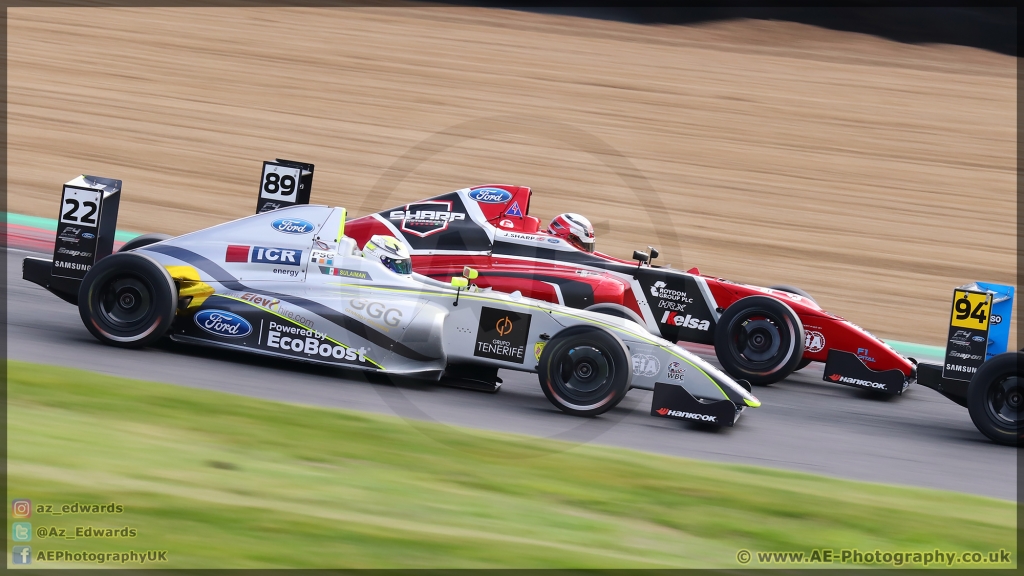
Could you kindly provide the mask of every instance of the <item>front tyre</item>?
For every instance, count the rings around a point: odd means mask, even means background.
[[[541,387],[548,400],[562,411],[570,414],[589,417],[601,414],[616,406],[625,396],[631,383],[632,367],[627,347],[617,336],[600,328],[589,326],[577,326],[568,328],[557,334],[544,346],[538,367],[538,375]]]
[[[721,316],[715,330],[714,338],[716,354],[726,372],[738,379],[744,379],[755,385],[766,385],[782,380],[794,371],[801,362],[804,350],[804,332],[802,324],[794,311],[782,301],[766,296],[749,296],[734,302]]]
[[[92,267],[83,279],[79,294],[79,305],[80,315],[87,329],[102,343],[118,347],[135,348],[146,346],[156,341],[166,333],[174,319],[177,301],[177,289],[166,269],[150,257],[134,252],[112,254],[102,259]]]
[[[996,443],[1014,446],[1020,445],[1024,429],[1021,424],[1022,400],[1024,400],[1024,374],[1022,374],[1022,363],[1024,356],[1021,352],[1009,352],[997,355],[983,364],[973,377],[968,388],[967,400],[970,417],[980,432]]]

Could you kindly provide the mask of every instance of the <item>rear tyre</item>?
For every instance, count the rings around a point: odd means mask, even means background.
[[[138,236],[126,242],[117,252],[119,253],[126,252],[140,248],[172,238],[170,235],[158,233],[151,233]]]
[[[542,390],[550,402],[564,412],[580,416],[595,416],[614,408],[625,396],[631,383],[632,367],[627,347],[618,337],[602,329],[590,326],[578,326],[565,329],[550,340],[544,347],[538,367],[538,377]]]
[[[996,443],[1014,446],[1020,446],[1024,429],[1021,423],[1022,401],[1024,401],[1024,375],[1022,371],[1023,354],[1019,352],[1008,352],[996,356],[984,363],[973,377],[968,388],[967,401],[970,417],[980,432]]]
[[[768,287],[771,289],[786,292],[798,295],[808,299],[815,303],[817,302],[810,294],[803,290],[799,288],[787,285],[777,285]]]
[[[633,321],[647,329],[647,325],[640,315],[625,306],[612,303],[598,303],[585,308],[586,311],[590,311]],[[660,332],[654,335],[661,337]]]
[[[736,378],[742,378],[756,385],[767,385],[781,380],[793,372],[801,362],[804,350],[804,332],[802,324],[793,310],[783,302],[767,296],[750,296],[739,300],[726,309],[719,320],[714,336],[716,355],[726,371]]]
[[[118,347],[135,348],[146,346],[156,341],[166,333],[174,319],[177,301],[177,289],[167,270],[150,257],[138,253],[129,252],[113,254],[102,259],[92,267],[83,280],[79,293],[79,305],[80,315],[87,329],[102,343]]]
[[[803,369],[807,367],[812,361],[812,360],[804,358],[797,364],[793,371],[795,372]]]

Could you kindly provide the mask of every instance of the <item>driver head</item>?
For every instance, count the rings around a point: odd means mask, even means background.
[[[382,235],[374,235],[367,242],[362,251],[364,257],[377,260],[394,272],[408,276],[412,272],[410,255],[403,244],[393,237]]]
[[[593,253],[595,249],[596,240],[593,227],[587,218],[575,213],[563,213],[554,218],[549,225],[548,233],[561,237],[580,250]]]

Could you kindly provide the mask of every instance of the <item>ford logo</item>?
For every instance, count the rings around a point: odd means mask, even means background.
[[[220,336],[236,338],[247,336],[252,332],[252,327],[250,323],[239,315],[227,311],[214,309],[209,309],[198,312],[194,317],[195,323],[202,329],[212,334]]]
[[[973,341],[978,342],[984,342],[985,340],[986,339],[982,336],[974,336],[972,339]]]
[[[82,238],[87,239],[92,239],[96,236],[95,235],[91,233],[86,232],[81,234]]]
[[[469,194],[470,198],[476,201],[486,203],[504,203],[511,199],[512,194],[505,190],[494,188],[482,188],[480,189],[472,190]]]
[[[315,229],[315,225],[302,219],[294,218],[280,218],[272,222],[272,226],[276,231],[291,234],[306,234],[311,232]]]

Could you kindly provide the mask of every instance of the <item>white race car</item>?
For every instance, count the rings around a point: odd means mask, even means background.
[[[499,369],[536,372],[546,398],[566,413],[588,416],[599,415],[619,403],[631,387],[655,390],[653,415],[731,426],[745,408],[760,406],[750,389],[681,347],[651,334],[634,321],[474,287],[471,268],[447,284],[411,272],[404,249],[399,244],[359,246],[344,234],[346,210],[324,206],[302,205],[265,212],[173,238],[139,237],[111,255],[120,181],[84,176],[66,183],[53,259],[25,258],[23,277],[78,305],[83,323],[99,341],[113,346],[142,347],[166,337],[179,342],[240,350],[255,354],[361,370],[471,384],[497,391]]]

